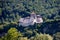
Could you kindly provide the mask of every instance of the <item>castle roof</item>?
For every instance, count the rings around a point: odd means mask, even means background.
[[[35,14],[34,10],[31,14]]]

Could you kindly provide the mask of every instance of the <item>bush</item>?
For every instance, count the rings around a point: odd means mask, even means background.
[[[54,36],[54,40],[60,40],[60,32],[57,32]]]
[[[29,39],[31,40],[53,40],[53,37],[48,34],[37,34],[33,37]]]

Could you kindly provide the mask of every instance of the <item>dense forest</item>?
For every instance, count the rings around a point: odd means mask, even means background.
[[[60,40],[60,0],[0,0],[0,40]],[[37,14],[41,15],[43,19],[44,22],[40,24],[36,24],[36,22],[34,25],[24,26],[26,27],[20,26],[19,25],[19,20],[21,17],[25,17],[30,15],[32,13],[30,12],[34,12],[33,11]]]

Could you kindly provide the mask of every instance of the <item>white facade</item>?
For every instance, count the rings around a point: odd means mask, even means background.
[[[19,23],[19,27],[20,25],[25,26],[34,25],[34,23],[42,23],[43,21],[42,17],[39,16],[41,15],[37,15],[34,13],[32,13],[30,17],[22,18],[20,18]]]

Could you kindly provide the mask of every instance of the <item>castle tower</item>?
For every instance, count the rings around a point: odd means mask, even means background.
[[[31,13],[30,19],[34,25],[35,22],[36,23],[37,16],[34,11]]]
[[[36,15],[34,11],[31,13],[31,18],[32,16],[35,20],[36,16]]]

